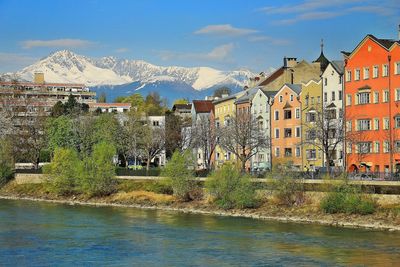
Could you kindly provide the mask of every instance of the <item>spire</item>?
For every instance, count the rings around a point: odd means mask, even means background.
[[[321,45],[320,43],[321,48],[321,52],[323,55],[323,50],[324,44],[323,43],[323,39],[321,39]]]
[[[325,70],[329,63],[329,61],[325,56],[323,52],[324,42],[323,44],[323,39],[321,39],[320,48],[321,46],[321,51],[320,55],[317,59],[313,61],[314,63],[316,62],[320,63],[321,71],[322,73]]]

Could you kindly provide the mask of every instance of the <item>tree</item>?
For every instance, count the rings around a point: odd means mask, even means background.
[[[184,128],[190,126],[190,118],[183,118],[174,114],[175,113],[167,111],[165,118],[165,129],[166,141],[165,145],[167,158],[170,158],[175,150],[183,151],[185,144],[185,133]]]
[[[12,176],[14,172],[14,159],[13,146],[11,140],[7,138],[0,138],[0,186],[4,185]]]
[[[59,101],[52,107],[51,112],[51,116],[54,117],[58,117],[63,115],[67,113],[66,112],[64,104],[60,101]]]
[[[47,146],[50,151],[54,152],[56,148],[68,148],[77,149],[79,146],[79,140],[77,132],[74,129],[74,121],[69,117],[63,115],[57,118],[50,118],[47,122],[46,128]]]
[[[113,158],[116,154],[116,150],[113,145],[105,142],[102,142],[94,145],[92,155],[84,159],[84,173],[83,178],[81,182],[83,191],[93,196],[101,196],[108,195],[114,191],[116,183],[114,178],[115,176],[115,167],[113,164]]]
[[[168,177],[168,182],[171,186],[173,190],[173,194],[181,200],[186,201],[190,198],[189,194],[191,190],[195,187],[195,183],[193,175],[193,165],[194,161],[192,156],[190,152],[182,153],[179,151],[175,151],[173,154],[171,159],[166,166],[163,172],[164,176]]]
[[[261,150],[269,147],[269,143],[264,134],[262,127],[259,127],[257,119],[252,116],[249,112],[242,112],[229,119],[226,119],[225,124],[221,129],[220,144],[225,150],[234,154],[241,163],[242,172],[246,171],[246,164],[249,159]]]
[[[231,89],[227,87],[223,86],[225,87],[221,87],[215,90],[213,95],[214,97],[218,97],[221,98],[223,94],[224,95],[230,95],[231,93]]]
[[[193,122],[191,134],[191,142],[190,146],[195,149],[199,149],[203,155],[204,163],[207,170],[211,170],[211,159],[217,145],[217,140],[219,139],[221,131],[216,128],[209,115],[205,116],[200,115],[197,120]]]
[[[325,107],[319,108],[317,107],[311,111],[313,113],[312,120],[305,122],[302,126],[307,136],[303,137],[302,145],[311,145],[317,148],[324,153],[325,161],[325,165],[327,168],[329,174],[331,174],[330,169],[331,161],[332,163],[333,152],[335,152],[339,145],[344,144],[344,126],[343,121],[341,117],[337,118],[336,113],[336,109],[330,109]]]
[[[186,98],[179,98],[181,99],[176,99],[173,104],[173,105],[182,104],[188,104],[189,102],[190,101]]]
[[[141,143],[140,145],[143,157],[147,158],[147,163],[146,170],[148,171],[150,167],[150,163],[165,147],[165,129],[161,126],[154,126],[144,125],[142,128],[141,138]]]
[[[13,118],[14,120],[15,116],[12,111],[12,105],[6,100],[2,100],[2,102],[0,106],[0,126],[1,124],[0,131],[0,138],[5,138],[3,137],[9,136],[15,133],[15,128],[13,122]]]
[[[98,100],[98,102],[101,103],[106,103],[107,101],[106,95],[105,92],[103,92],[99,95]]]
[[[146,115],[151,116],[157,116],[164,115],[164,114],[167,110],[166,99],[162,99],[158,93],[156,92],[151,92],[146,96],[145,103],[145,109]]]
[[[51,186],[51,190],[55,192],[60,195],[68,195],[76,193],[79,191],[79,187],[80,179],[82,176],[83,170],[83,166],[82,162],[79,158],[78,153],[72,148],[56,148],[54,152],[54,156],[51,163],[44,166],[44,172],[47,176],[47,180]]]

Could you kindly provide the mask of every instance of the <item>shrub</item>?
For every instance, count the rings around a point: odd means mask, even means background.
[[[108,195],[114,191],[116,187],[115,172],[115,167],[113,164],[113,158],[116,153],[115,147],[111,144],[101,142],[93,147],[92,155],[84,160],[84,173],[83,178],[81,182],[81,186],[84,192],[92,196],[101,196]]]
[[[361,189],[358,187],[345,184],[339,186],[332,192],[327,195],[321,202],[321,207],[324,212],[329,213],[336,213],[359,214],[363,215],[374,213],[376,209],[376,203],[371,196],[366,195],[362,194]]]
[[[181,200],[186,201],[190,199],[190,191],[194,189],[195,185],[194,177],[192,168],[190,169],[193,164],[193,159],[189,151],[188,151],[183,154],[178,151],[175,151],[172,156],[171,160],[167,164],[163,172],[164,176],[168,177],[165,182],[171,186],[174,194],[176,196]]]
[[[50,186],[50,190],[60,195],[69,195],[77,192],[78,190],[79,178],[81,177],[83,168],[82,162],[79,158],[78,153],[74,150],[70,148],[56,148],[54,154],[53,161],[49,164],[44,166],[44,173],[47,175]]]
[[[5,139],[1,139],[3,140],[0,140],[0,187],[8,182],[12,177],[14,173],[14,164],[13,149],[12,145],[10,141]]]
[[[221,169],[216,171],[207,179],[205,184],[207,192],[212,196],[214,200],[217,205],[224,209],[239,208],[251,208],[255,207],[258,203],[256,196],[255,189],[251,181],[251,179],[248,175],[242,176],[241,173],[235,167],[229,164],[225,164]]]
[[[282,176],[282,177],[274,180],[272,187],[274,191],[274,196],[279,203],[280,204],[288,206],[299,205],[304,203],[305,198],[304,191],[304,185],[293,178],[286,176]]]

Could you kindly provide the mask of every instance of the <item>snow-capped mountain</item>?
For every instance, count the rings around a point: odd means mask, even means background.
[[[249,78],[255,75],[248,70],[228,71],[222,71],[207,67],[201,67],[189,68],[173,66],[169,67],[157,66],[141,60],[136,60],[118,59],[114,57],[92,58],[76,54],[67,50],[61,50],[50,55],[16,73],[21,78],[27,80],[32,80],[34,72],[40,71],[45,73],[45,81],[54,82],[83,83],[90,87],[130,84],[136,84],[138,89],[142,88],[150,84],[166,82],[170,84],[175,82],[180,84],[184,83],[196,90],[204,90],[216,87],[222,85],[230,85],[234,87],[243,87]]]

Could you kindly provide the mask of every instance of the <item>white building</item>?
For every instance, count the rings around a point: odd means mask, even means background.
[[[341,120],[343,119],[343,85],[344,87],[343,79],[344,61],[331,61],[328,65],[324,72],[322,73],[321,78],[322,76],[323,107],[328,110],[328,112],[332,110],[332,114],[336,119]],[[344,153],[343,144],[341,143],[337,145],[335,152],[333,150],[333,162],[334,166],[342,168],[344,165]]]

